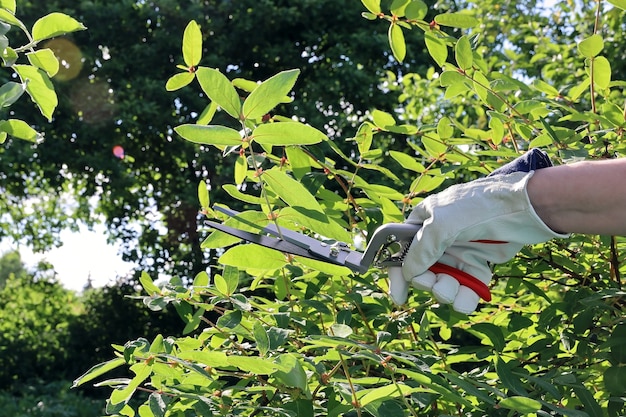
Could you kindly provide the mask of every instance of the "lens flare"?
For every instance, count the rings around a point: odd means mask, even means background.
[[[120,159],[123,159],[125,155],[123,146],[117,145],[113,147],[113,152],[114,156]]]

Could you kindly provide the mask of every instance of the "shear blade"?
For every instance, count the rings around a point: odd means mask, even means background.
[[[255,244],[282,252],[313,259],[319,259],[318,257],[311,253],[306,249],[294,244],[281,239],[279,239],[268,236],[245,231],[218,223],[211,221],[205,222],[212,228]]]

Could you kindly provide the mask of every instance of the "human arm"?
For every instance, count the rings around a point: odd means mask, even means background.
[[[528,183],[527,190],[531,203],[537,214],[551,230],[569,233],[618,235],[626,235],[626,158],[618,159],[580,162],[537,170]]]
[[[414,209],[407,221],[422,226],[408,252],[402,271],[406,283],[392,279],[391,295],[395,302],[404,303],[409,286],[431,291],[440,302],[453,304],[455,310],[466,313],[473,311],[478,303],[478,296],[466,287],[460,286],[454,278],[445,274],[433,274],[426,269],[436,262],[441,262],[471,274],[486,284],[491,280],[490,264],[502,263],[513,257],[524,245],[544,242],[555,237],[568,237],[567,233],[626,234],[626,214],[621,209],[626,198],[626,180],[626,159],[607,161],[584,162],[556,167],[537,169],[528,173],[513,171],[455,186],[427,198]]]

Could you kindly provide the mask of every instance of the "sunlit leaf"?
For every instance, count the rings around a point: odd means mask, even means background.
[[[388,40],[394,56],[399,62],[403,62],[406,56],[406,45],[403,31],[401,26],[397,24],[393,23],[389,26],[388,35]]]
[[[611,81],[611,65],[607,58],[602,56],[598,56],[593,59],[592,67],[593,81],[596,86],[601,89],[608,88]]]
[[[281,122],[277,123],[267,123],[257,126],[254,130],[252,136],[256,142],[262,144],[287,146],[288,145],[306,145],[318,143],[327,140],[327,136],[322,132],[312,126],[298,122]]]
[[[86,372],[82,375],[73,381],[72,387],[77,387],[98,377],[116,368],[125,364],[124,358],[118,357],[99,364],[92,367]]]
[[[10,136],[21,139],[33,142],[41,141],[42,135],[25,122],[21,120],[17,119],[10,119],[6,120],[0,121],[0,131],[5,132]]]
[[[312,212],[316,212],[323,216],[323,210],[315,198],[302,184],[291,177],[284,172],[278,169],[273,169],[263,172],[262,178],[278,196],[290,206],[303,208]]]
[[[593,58],[599,54],[603,50],[604,46],[604,42],[601,36],[597,34],[594,34],[589,37],[585,39],[578,43],[578,49],[582,56],[586,58]]]
[[[243,118],[248,119],[259,119],[265,115],[277,105],[282,102],[282,98],[290,92],[295,84],[295,83],[300,72],[298,69],[283,71],[271,77],[260,84],[245,100],[243,105],[242,114]]]
[[[112,404],[126,403],[131,397],[135,391],[139,386],[144,381],[149,377],[152,371],[152,367],[146,363],[140,363],[130,367],[136,374],[131,380],[125,388],[121,389],[116,389],[111,393],[110,400]]]
[[[22,28],[24,30],[26,30],[26,26],[19,19],[15,17],[14,13],[4,8],[0,8],[0,21],[8,23],[8,24]]]
[[[231,83],[229,79],[218,70],[212,68],[200,67],[196,72],[196,76],[202,89],[212,101],[218,105],[232,117],[239,120],[241,109],[241,101],[239,95]]]
[[[418,391],[421,389],[402,384],[388,384],[388,385],[372,389],[364,390],[359,393],[359,402],[363,407],[373,402],[391,398],[395,398],[409,395],[414,392]]]
[[[242,269],[273,270],[283,267],[286,263],[285,256],[280,252],[257,245],[251,244],[242,244],[230,248],[218,259],[219,263],[236,267]]]
[[[405,10],[405,15],[407,19],[412,20],[423,20],[428,12],[428,7],[423,1],[419,0],[412,0],[407,6]]]
[[[403,152],[393,151],[389,151],[389,155],[400,164],[403,168],[411,170],[420,173],[425,171],[425,167],[420,163],[413,157]]]
[[[435,16],[434,21],[438,24],[443,26],[447,26],[459,28],[471,28],[478,25],[478,20],[474,17],[467,14],[459,13],[446,13]]]
[[[455,56],[458,67],[464,70],[467,70],[471,68],[473,63],[473,53],[469,39],[467,36],[463,36],[458,39],[455,45]]]
[[[53,86],[49,78],[46,73],[36,67],[29,65],[14,65],[13,67],[20,76],[22,83],[26,83],[26,90],[41,112],[50,122],[52,115],[58,103],[58,99]]]
[[[16,10],[16,0],[0,0],[0,8],[2,8],[6,9],[12,13],[15,14]]]
[[[52,50],[45,48],[47,49],[41,49],[27,54],[28,59],[30,64],[46,72],[49,77],[56,75],[59,69],[59,62]]]
[[[257,375],[267,375],[272,374],[278,370],[280,366],[274,363],[272,359],[248,356],[232,355],[227,358],[227,363],[240,369],[246,372],[250,372]]]
[[[514,396],[503,399],[499,402],[499,406],[509,409],[514,410],[519,413],[525,414],[528,413],[534,413],[542,408],[542,404],[538,401],[534,399],[520,396]]]
[[[201,60],[202,54],[202,34],[198,25],[193,19],[188,24],[185,29],[183,36],[182,48],[183,58],[185,65],[190,68],[197,66]]]
[[[175,91],[186,86],[192,82],[195,77],[195,73],[189,72],[182,72],[176,74],[169,78],[166,84],[166,91]]]
[[[153,281],[146,271],[142,271],[139,280],[142,286],[148,295],[159,294],[161,293],[161,289],[154,284]]]
[[[219,125],[208,125],[186,124],[175,127],[174,130],[183,138],[194,143],[221,146],[226,146],[239,145],[243,142],[240,133],[233,129]]]
[[[84,25],[75,19],[63,13],[53,12],[37,20],[32,27],[32,36],[35,41],[39,41],[51,38],[68,33],[87,29]]]
[[[207,209],[210,207],[210,201],[208,188],[206,182],[203,180],[201,180],[198,185],[198,197],[200,205],[202,208]]]
[[[441,67],[446,63],[448,55],[448,48],[444,41],[440,38],[436,36],[433,32],[426,32],[424,36],[426,46],[428,51],[430,55],[437,64]]]
[[[367,8],[367,10],[373,14],[377,15],[381,13],[380,0],[361,0],[362,4]]]
[[[451,138],[454,132],[454,127],[452,124],[451,120],[449,118],[444,116],[439,121],[437,125],[437,133],[441,139],[446,139]]]
[[[609,3],[618,8],[624,10],[626,10],[626,0],[608,0]]]

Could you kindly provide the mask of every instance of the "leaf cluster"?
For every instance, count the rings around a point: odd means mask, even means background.
[[[74,382],[77,387],[127,365],[134,376],[126,380],[110,379],[97,384],[113,388],[106,408],[109,414],[153,416],[180,415],[362,415],[385,416],[422,415],[620,415],[624,409],[623,304],[623,239],[615,237],[582,236],[525,249],[516,260],[495,269],[494,302],[468,318],[434,302],[428,294],[414,292],[404,307],[393,306],[387,297],[386,271],[374,268],[359,276],[343,268],[260,248],[213,230],[201,246],[219,253],[218,265],[212,273],[199,272],[188,287],[178,277],[160,286],[143,273],[144,303],[154,311],[172,303],[186,323],[185,337],[139,338],[118,347],[118,357],[95,366]],[[426,22],[427,9],[421,1],[394,1],[386,15],[378,1],[364,1],[366,18],[388,22],[390,48],[399,60],[404,59],[404,31],[420,30],[436,67],[423,76],[415,73],[389,79],[389,86],[402,94],[402,113],[373,110],[348,141],[349,153],[320,131],[296,118],[279,115],[274,109],[289,98],[299,72],[287,69],[260,82],[237,78],[231,80],[219,70],[202,66],[201,28],[192,21],[183,36],[183,64],[166,85],[172,91],[197,82],[209,101],[196,124],[184,123],[175,129],[182,138],[224,155],[236,155],[231,185],[204,181],[198,185],[199,210],[234,227],[255,231],[270,223],[330,240],[358,245],[381,223],[402,221],[407,210],[426,195],[454,181],[465,181],[486,173],[528,149],[542,146],[560,163],[579,158],[597,158],[621,153],[623,117],[618,86],[602,58],[603,44],[597,32],[583,38],[579,45],[580,57],[571,63],[583,67],[575,85],[563,91],[538,76],[525,83],[515,71],[504,71],[471,29],[482,23],[478,11],[443,12]],[[211,199],[218,186],[247,210],[231,218],[212,210]],[[139,391],[151,393],[148,400],[135,411],[128,402]],[[390,150],[388,137],[404,143],[410,152]],[[364,176],[365,172],[376,172],[378,182]]]

